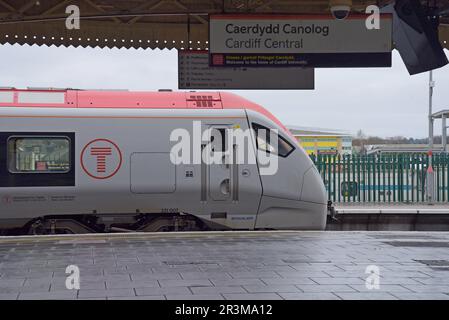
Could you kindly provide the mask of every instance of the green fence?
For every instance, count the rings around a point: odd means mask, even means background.
[[[428,154],[414,154],[368,155],[316,155],[310,155],[320,173],[325,184],[329,200],[337,202],[425,202],[427,198],[426,175],[429,161]],[[449,202],[449,190],[448,186],[449,178],[449,155],[443,154],[433,154],[433,163],[435,195],[435,202]]]

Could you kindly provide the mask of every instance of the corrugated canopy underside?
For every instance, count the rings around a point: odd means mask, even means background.
[[[133,48],[208,49],[208,14],[219,13],[275,13],[322,14],[329,13],[329,0],[164,0],[80,0],[76,1],[62,0],[0,0],[0,44],[10,43],[65,46]],[[80,8],[81,18],[81,28],[70,30],[66,28],[66,9],[67,5],[76,5]],[[444,17],[440,29],[440,39],[445,47],[449,49],[449,18]],[[353,10],[362,12],[370,4],[386,4],[391,1],[371,1],[353,0]],[[442,9],[449,9],[449,0],[438,0],[434,2]]]

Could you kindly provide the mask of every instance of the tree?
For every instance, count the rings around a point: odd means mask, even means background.
[[[366,138],[366,136],[362,130],[363,129],[360,129],[357,131],[356,138],[360,140],[365,140]]]

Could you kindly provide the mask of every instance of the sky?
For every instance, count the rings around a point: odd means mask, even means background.
[[[286,125],[326,128],[345,130],[355,135],[360,128],[366,135],[385,137],[400,136],[419,138],[426,137],[428,130],[428,73],[410,76],[397,51],[393,51],[393,68],[357,68],[315,69],[315,90],[238,90],[234,92],[264,106]],[[21,88],[32,87],[46,87],[92,89],[114,89],[145,90],[170,89],[177,90],[177,50],[74,48],[20,45],[0,45],[0,86]],[[434,94],[434,112],[449,107],[449,65],[434,71],[434,79],[436,83]],[[435,125],[435,135],[442,134],[438,121]],[[449,57],[449,50],[444,51]]]

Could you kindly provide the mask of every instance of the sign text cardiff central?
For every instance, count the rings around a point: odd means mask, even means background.
[[[392,15],[380,15],[380,29],[368,29],[366,25],[367,15],[352,15],[344,20],[337,20],[330,16],[312,15],[307,16],[285,15],[211,15],[209,25],[210,49],[210,66],[219,66],[274,67],[278,66],[337,67],[391,67],[392,37]]]

